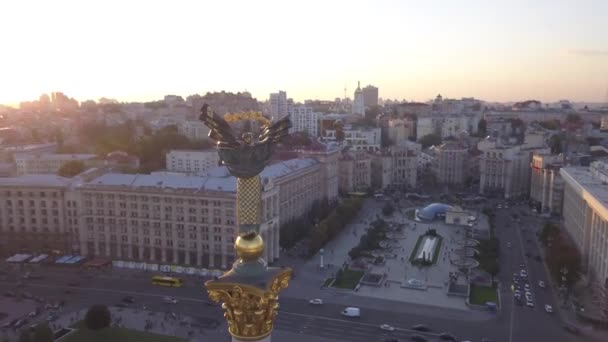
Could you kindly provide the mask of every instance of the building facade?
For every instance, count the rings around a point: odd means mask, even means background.
[[[608,177],[608,165],[603,162],[594,162],[590,168],[580,167],[565,167],[560,170],[564,183],[563,227],[571,237],[581,254],[583,267],[592,279],[604,284],[608,283],[608,205],[608,187],[605,182]]]
[[[317,137],[319,133],[319,114],[314,112],[312,108],[308,106],[304,105],[294,105],[289,107],[288,111],[292,124],[292,128],[290,129],[290,133],[297,132],[305,132],[311,136]]]
[[[532,157],[530,181],[530,198],[537,203],[539,211],[544,213],[557,214],[561,213],[563,197],[563,182],[559,170],[564,164],[564,155],[558,155],[538,153],[534,153]]]
[[[216,150],[198,151],[200,150],[171,150],[166,155],[166,170],[174,172],[181,172],[201,175],[218,166],[219,164],[219,156]]]
[[[184,120],[179,122],[178,127],[178,133],[186,137],[191,140],[199,140],[208,139],[209,129],[202,121],[194,120]]]
[[[0,178],[0,249],[7,252],[50,251],[58,251],[65,254],[73,252],[73,244],[77,235],[78,219],[72,220],[72,217],[67,215],[71,209],[71,203],[67,201],[70,183],[70,179],[52,175],[28,175],[19,177]]]
[[[86,167],[95,167],[104,165],[104,161],[93,154],[22,154],[17,154],[15,157],[17,175],[42,174],[56,174],[63,165],[68,162],[75,161],[83,162]]]
[[[285,91],[280,91],[277,93],[271,93],[269,99],[269,106],[270,115],[273,121],[277,121],[288,114],[288,101],[287,96]]]
[[[350,192],[357,192],[366,191],[371,188],[372,182],[372,172],[371,165],[372,159],[365,151],[351,151],[343,154],[339,162],[339,168],[340,172],[339,179],[340,183],[339,187],[340,191],[347,193]]]
[[[354,150],[359,151],[366,151],[370,152],[379,151],[381,147],[381,128],[353,129],[350,125],[346,125],[343,130],[344,136],[344,142]],[[337,141],[337,130],[326,130],[324,139],[331,141]]]
[[[339,148],[333,145],[322,145],[317,148],[313,148],[305,150],[298,150],[298,155],[302,158],[312,158],[317,160],[320,164],[320,171],[321,191],[324,197],[326,197],[330,202],[337,200],[339,187],[339,161],[341,154]]]
[[[365,108],[364,97],[362,89],[360,87],[360,82],[358,82],[358,86],[355,91],[354,93],[352,109],[352,114],[354,115],[361,116],[365,115]]]
[[[433,161],[434,163],[434,170],[439,182],[442,184],[447,185],[461,186],[464,184],[466,176],[466,168],[465,168],[468,151],[462,144],[455,142],[450,142],[443,144],[434,149],[435,157]]]
[[[372,85],[368,85],[362,89],[364,106],[365,108],[369,108],[373,106],[378,106],[379,94],[378,88]]]
[[[389,148],[391,159],[392,177],[390,186],[402,189],[411,188],[416,188],[417,184],[417,177],[418,155],[421,151],[421,145],[419,144],[407,141],[403,141],[402,143]]]

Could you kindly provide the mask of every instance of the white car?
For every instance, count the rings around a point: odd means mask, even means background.
[[[539,287],[544,288],[545,288],[545,283],[543,281],[539,281],[538,284]]]
[[[545,311],[548,313],[552,313],[553,311],[553,310],[552,306],[547,304],[546,306],[545,304]]]
[[[394,327],[387,324],[382,324],[380,327],[381,330],[390,331],[391,331],[391,332],[395,330],[395,328]]]
[[[163,299],[165,303],[173,304],[177,304],[178,302],[178,300],[174,298],[168,297],[164,297]]]
[[[322,305],[324,303],[322,299],[316,298],[318,299],[313,299],[309,300],[309,303],[313,305]]]
[[[529,299],[526,303],[526,306],[531,307],[533,308],[534,306],[534,302],[530,300]]]

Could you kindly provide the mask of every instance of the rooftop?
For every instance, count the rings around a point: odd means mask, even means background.
[[[594,177],[588,167],[565,167],[560,170],[561,174],[566,174],[586,192],[592,196],[596,200],[603,205],[606,210],[608,210],[608,183],[603,182],[600,178]]]
[[[18,159],[25,159],[32,160],[30,159],[45,160],[87,160],[97,158],[97,155],[93,154],[26,154],[18,156]]]
[[[25,175],[17,177],[0,177],[0,186],[15,186],[38,187],[67,187],[72,181],[71,179],[58,176],[54,175],[44,174],[36,174],[32,175]]]
[[[82,186],[86,187],[91,186],[127,187],[134,188],[155,188],[181,190],[202,191],[236,192],[236,178],[229,175],[227,168],[222,166],[211,169],[205,176],[196,176],[172,173],[161,172],[149,174],[131,174],[109,173],[101,176]],[[304,168],[314,165],[319,162],[314,159],[292,159],[267,166],[261,174],[261,178],[278,178]]]

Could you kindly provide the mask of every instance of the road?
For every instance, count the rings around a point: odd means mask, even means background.
[[[496,209],[496,235],[500,242],[501,266],[499,277],[501,284],[501,293],[503,300],[503,310],[513,313],[509,317],[509,328],[508,341],[572,341],[576,340],[573,336],[564,331],[558,315],[546,313],[544,309],[545,304],[556,306],[553,299],[551,286],[543,289],[538,286],[538,281],[543,281],[548,284],[548,276],[541,261],[537,261],[534,257],[541,254],[535,241],[536,237],[535,233],[542,228],[542,224],[538,218],[528,215],[522,216],[521,211],[531,212],[525,205],[514,208],[502,209]],[[520,273],[520,264],[524,264],[527,271],[530,285],[532,289],[535,307],[531,308],[515,304],[510,287],[512,283],[513,273]],[[514,212],[520,218],[520,222],[514,222],[513,217]],[[506,245],[511,242],[511,249]]]
[[[345,292],[335,292],[316,288],[304,279],[295,279],[295,283],[301,282],[301,292],[296,285],[280,297],[280,311],[274,327],[279,331],[285,331],[303,335],[323,337],[347,341],[379,341],[390,336],[401,341],[407,340],[412,333],[410,327],[416,324],[424,324],[432,328],[433,332],[426,335],[433,341],[437,333],[448,332],[463,340],[479,341],[483,338],[489,338],[493,341],[523,342],[530,341],[578,341],[575,337],[566,333],[562,328],[558,316],[544,313],[543,304],[553,304],[551,289],[542,290],[536,285],[539,280],[548,280],[543,264],[524,254],[540,255],[536,244],[527,241],[535,238],[534,232],[521,231],[522,226],[529,230],[540,225],[538,219],[524,216],[521,223],[513,223],[510,216],[515,212],[520,213],[524,208],[496,209],[496,232],[501,245],[501,272],[498,277],[501,283],[502,311],[492,318],[485,313],[446,310],[434,307],[361,297]],[[25,291],[55,300],[67,299],[68,310],[83,308],[95,303],[114,305],[120,303],[122,298],[127,295],[135,296],[137,306],[145,304],[148,310],[177,312],[204,320],[220,322],[225,329],[221,309],[217,306],[210,306],[201,278],[188,278],[184,287],[178,289],[158,287],[150,284],[151,273],[131,271],[115,271],[88,276],[81,272],[54,266],[44,266],[34,272],[43,275],[44,279],[27,281]],[[536,307],[530,308],[514,305],[510,289],[512,274],[519,271],[520,263],[526,264],[535,299]],[[349,319],[338,314],[346,306],[361,307],[362,317],[358,319]],[[2,292],[15,287],[17,276],[0,282],[0,288]],[[161,298],[165,296],[176,297],[180,302],[176,305],[164,304]],[[324,298],[325,304],[321,306],[308,305],[308,298]],[[78,281],[80,286],[71,289],[74,293],[66,294],[67,282]],[[393,332],[384,332],[379,329],[380,324],[390,324],[397,329]],[[509,241],[513,247],[506,247]]]

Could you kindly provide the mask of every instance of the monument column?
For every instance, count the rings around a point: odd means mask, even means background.
[[[260,232],[260,226],[262,222],[262,188],[260,174],[269,161],[275,144],[288,133],[291,124],[288,117],[282,119],[275,123],[263,126],[261,136],[256,140],[251,133],[244,133],[240,139],[235,137],[231,127],[222,117],[209,111],[209,106],[204,104],[200,118],[210,129],[209,137],[217,141],[219,157],[230,173],[237,178],[237,216],[238,234],[234,244],[235,251],[238,257],[230,270],[220,277],[205,283],[210,299],[221,304],[228,324],[228,330],[234,342],[248,341],[270,342],[274,319],[278,313],[278,293],[287,287],[292,273],[291,269],[285,268],[268,267],[264,256],[269,255]],[[257,120],[266,119],[259,113],[239,113],[237,116]],[[273,234],[267,231],[263,233],[271,247],[274,243]],[[223,254],[221,262],[226,262]]]

